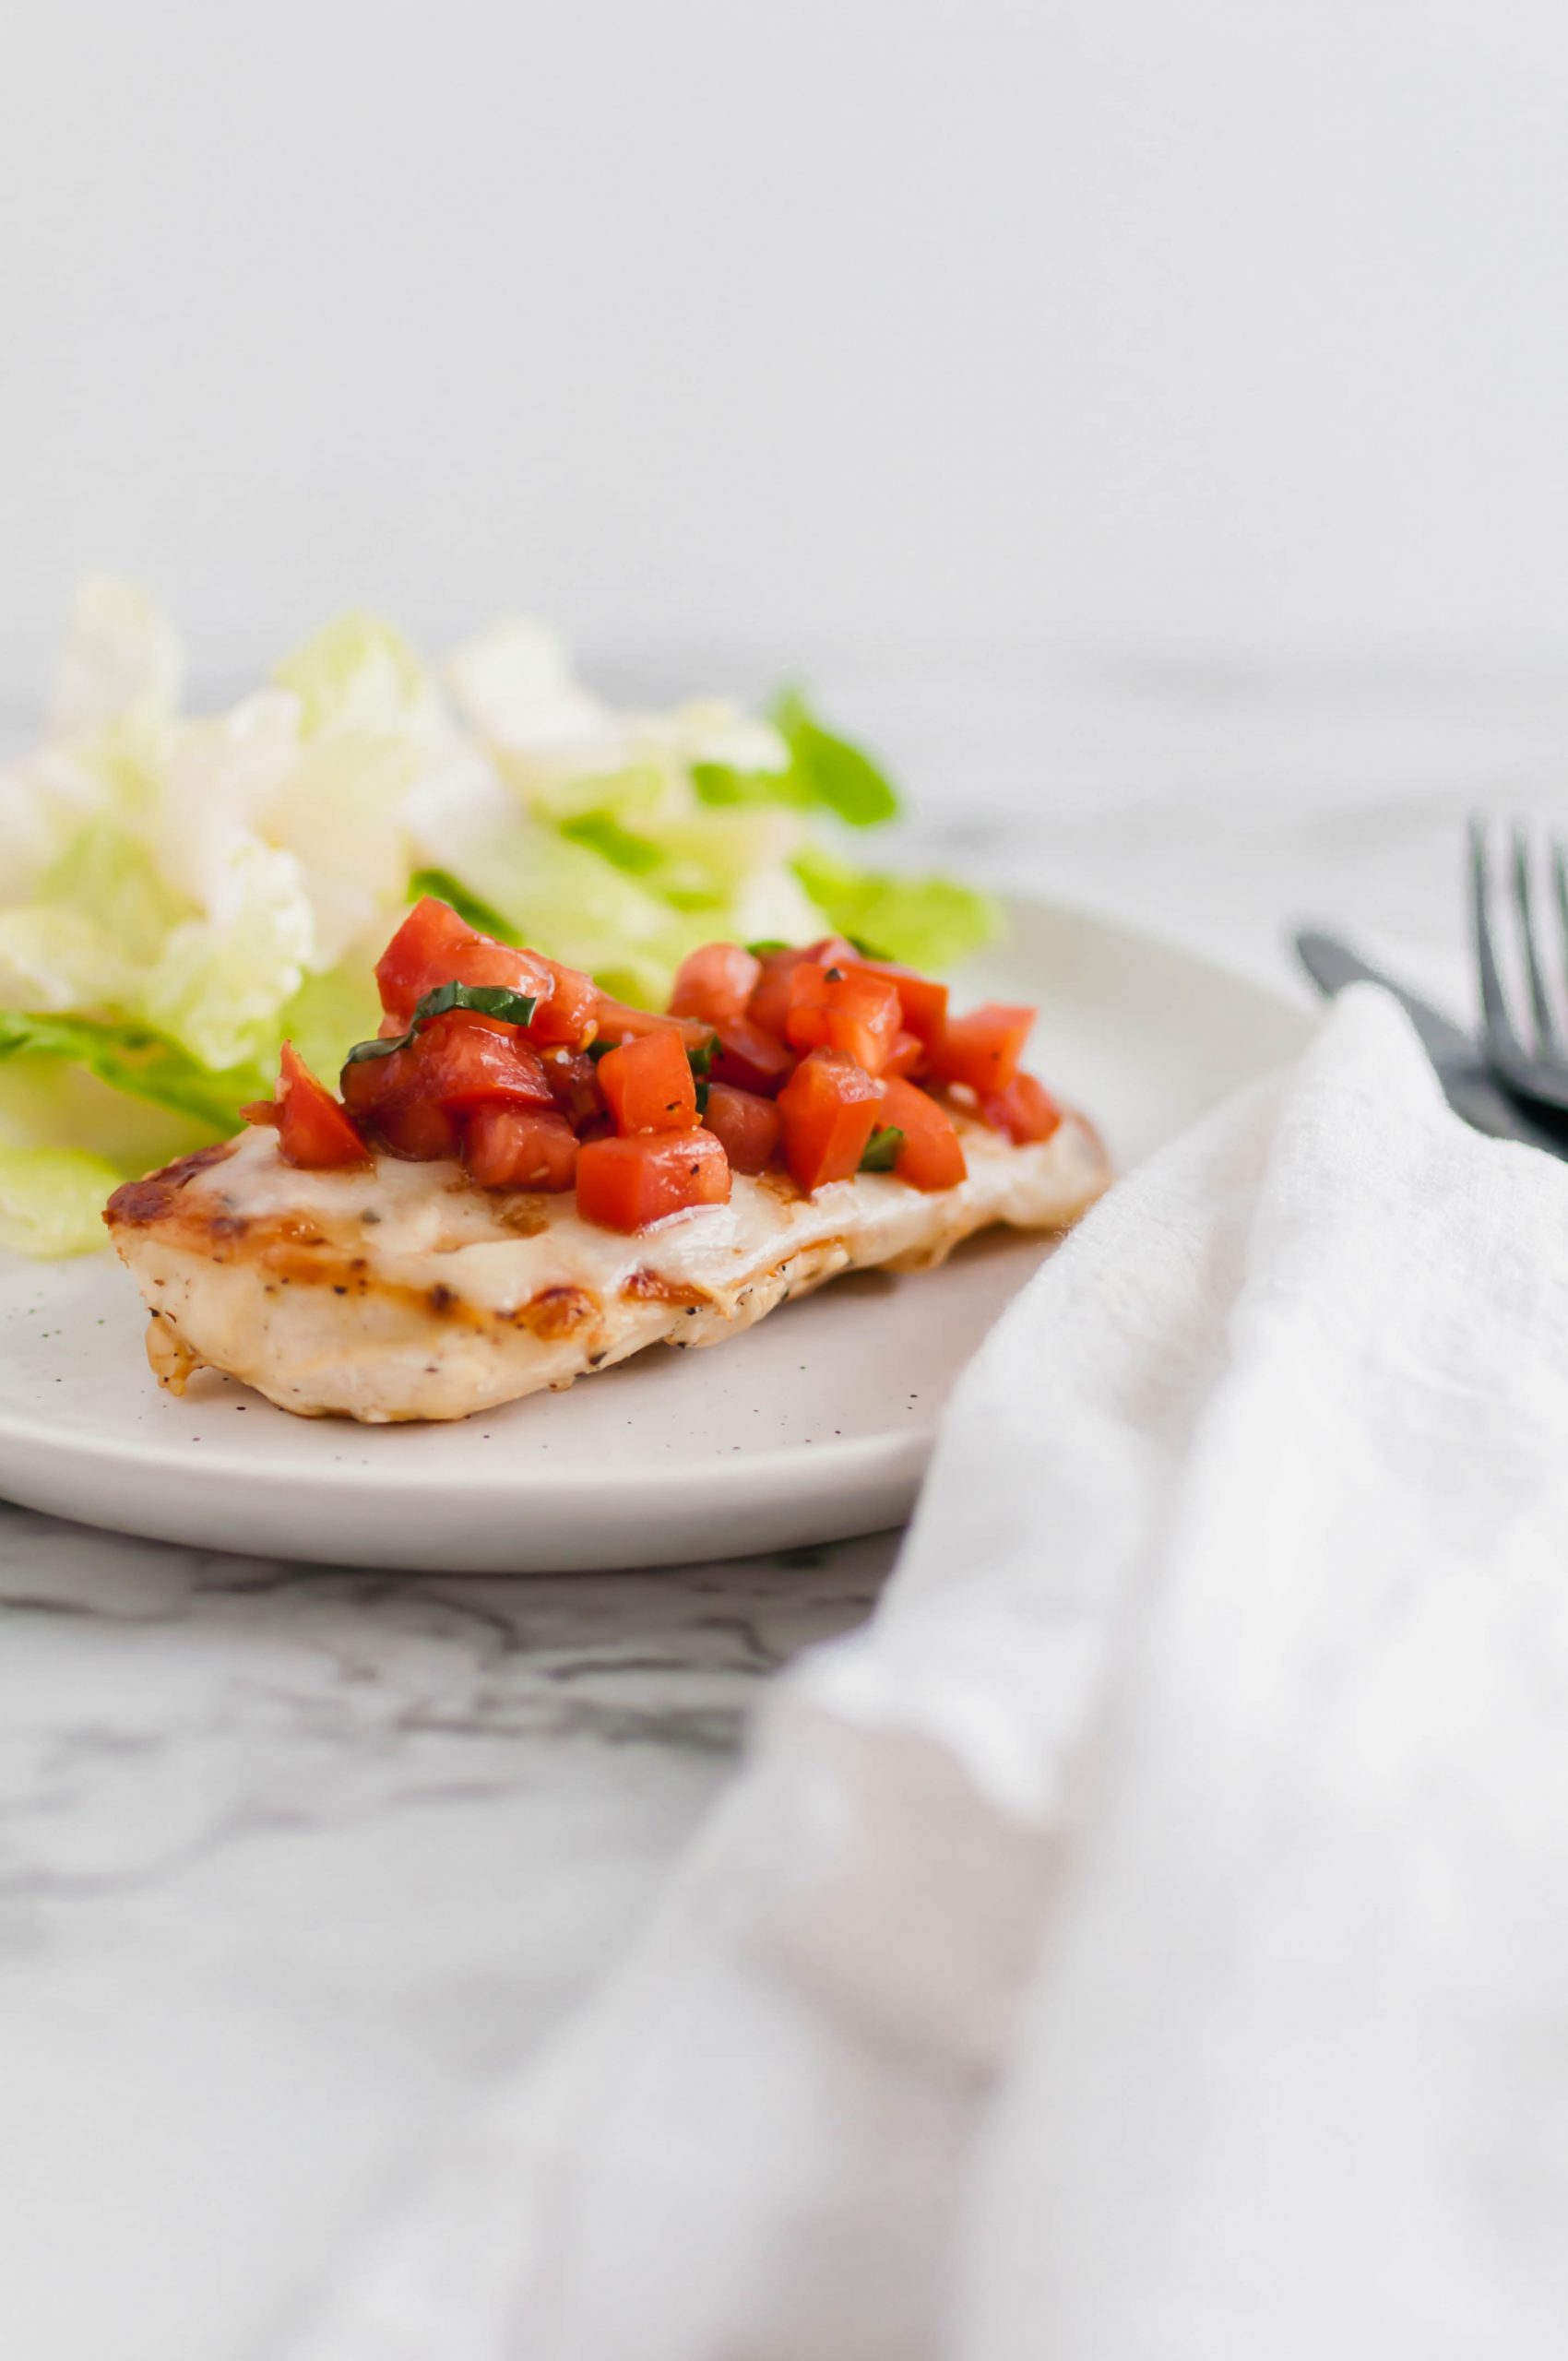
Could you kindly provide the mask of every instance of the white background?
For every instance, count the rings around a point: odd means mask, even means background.
[[[1558,0],[281,0],[241,9],[200,0],[59,0],[13,19],[0,90],[0,694],[37,694],[74,579],[95,565],[149,577],[189,622],[209,671],[258,661],[339,605],[373,601],[434,642],[505,606],[549,611],[600,653],[756,647],[788,665],[843,643],[968,648],[1115,642],[1172,648],[1526,645],[1549,660],[1568,626],[1568,340],[1562,314],[1568,178],[1568,14]]]

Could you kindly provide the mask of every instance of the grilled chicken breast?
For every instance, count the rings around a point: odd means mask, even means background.
[[[151,1312],[147,1347],[154,1373],[176,1392],[202,1364],[234,1374],[286,1410],[376,1422],[460,1418],[543,1388],[557,1389],[657,1342],[702,1347],[733,1335],[791,1298],[852,1268],[924,1269],[939,1263],[960,1240],[992,1224],[1046,1231],[1068,1228],[1107,1187],[1111,1174],[1103,1146],[1087,1121],[1069,1112],[1048,1142],[1027,1145],[959,1117],[968,1177],[949,1190],[923,1193],[887,1175],[863,1174],[803,1195],[781,1171],[734,1179],[731,1202],[683,1212],[629,1237],[583,1222],[572,1196],[481,1190],[456,1163],[401,1161],[384,1155],[358,1169],[303,1171],[282,1159],[275,1132],[260,1127],[116,1191],[106,1215],[115,1248],[135,1276]]]

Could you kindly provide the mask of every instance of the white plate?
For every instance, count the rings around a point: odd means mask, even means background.
[[[255,1555],[415,1569],[531,1572],[677,1562],[803,1545],[884,1528],[909,1512],[949,1388],[996,1313],[1050,1249],[1039,1240],[994,1233],[971,1242],[937,1273],[895,1279],[873,1272],[846,1278],[719,1348],[689,1354],[653,1349],[562,1394],[539,1396],[457,1425],[383,1429],[291,1418],[232,1381],[204,1372],[179,1401],[158,1390],[143,1358],[143,1308],[130,1278],[109,1256],[49,1266],[0,1256],[0,1490],[22,1504],[126,1532]],[[1311,1020],[1281,997],[1164,943],[1082,913],[1015,903],[1010,942],[965,974],[964,998],[1038,1002],[1042,1012],[1033,1061],[1050,1085],[1093,1114],[1124,1170],[1234,1087],[1296,1051]]]

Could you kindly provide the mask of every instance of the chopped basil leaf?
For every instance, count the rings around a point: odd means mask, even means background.
[[[586,1053],[596,1064],[620,1044],[601,1037],[594,1039],[588,1044]]]
[[[711,1033],[700,1047],[687,1049],[688,1062],[694,1075],[700,1078],[707,1075],[719,1051],[720,1046],[717,1033]]]
[[[469,891],[450,872],[425,867],[415,872],[410,882],[410,894],[414,900],[428,895],[445,902],[471,928],[506,944],[517,945],[521,938],[499,911]]]
[[[539,1003],[537,996],[521,995],[501,987],[472,987],[452,980],[433,990],[418,1002],[407,1031],[402,1036],[360,1042],[349,1050],[345,1063],[364,1062],[387,1057],[410,1046],[425,1022],[459,1008],[490,1015],[519,1026],[528,1026]]]
[[[898,1152],[905,1143],[905,1133],[899,1126],[877,1127],[873,1133],[861,1160],[860,1169],[863,1172],[880,1172],[893,1170]]]
[[[762,959],[789,950],[792,947],[784,941],[778,939],[765,939],[750,943],[746,947],[751,955]]]
[[[711,1086],[705,1080],[698,1080],[695,1085],[695,1097],[696,1111],[700,1117],[706,1114],[708,1104]]]

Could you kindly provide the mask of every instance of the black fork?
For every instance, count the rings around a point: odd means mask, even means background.
[[[1485,825],[1475,819],[1470,824],[1471,884],[1474,933],[1483,1021],[1482,1041],[1488,1062],[1511,1090],[1538,1103],[1568,1112],[1568,1039],[1548,988],[1547,976],[1554,970],[1568,984],[1568,854],[1561,838],[1552,839],[1550,850],[1554,922],[1542,911],[1526,830],[1516,825],[1512,831],[1504,895],[1497,897]],[[1510,1012],[1491,912],[1494,897],[1511,905],[1525,975],[1530,1017],[1522,1028]]]

